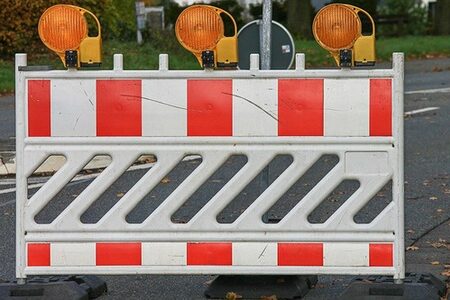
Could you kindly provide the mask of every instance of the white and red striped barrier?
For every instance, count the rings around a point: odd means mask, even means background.
[[[114,70],[100,71],[38,71],[26,68],[26,55],[16,55],[17,229],[17,278],[40,274],[346,274],[383,274],[404,278],[403,171],[403,56],[395,53],[393,69],[325,70],[305,70],[299,55],[296,70],[259,71],[254,59],[250,71],[168,71],[166,57],[161,57],[159,71],[123,71],[120,55],[116,56]],[[279,155],[291,156],[293,162],[244,208],[232,223],[220,223],[216,217]],[[325,155],[334,155],[339,161],[276,223],[265,222],[263,216]],[[127,217],[170,173],[185,156],[202,157],[201,163],[164,199],[138,223],[128,222]],[[35,219],[92,158],[99,155],[111,156],[111,164],[69,201],[51,213],[57,214],[51,221],[38,223]],[[107,209],[94,223],[83,223],[80,219],[141,155],[153,155],[157,160],[122,196],[111,200]],[[172,217],[221,167],[226,168],[228,159],[236,155],[245,156],[248,160],[216,193],[202,196],[209,197],[188,221],[174,222]],[[347,180],[358,181],[359,187],[321,223],[310,223],[308,217],[340,184]],[[27,178],[51,155],[65,156],[67,162],[32,196],[28,197]],[[392,182],[391,200],[369,223],[357,223],[354,218],[388,182]]]
[[[172,136],[176,137],[193,136],[327,136],[335,137],[350,136],[392,136],[392,79],[374,79],[224,79],[216,80],[162,79],[158,80],[80,79],[28,80],[28,137],[48,137],[139,136]]]

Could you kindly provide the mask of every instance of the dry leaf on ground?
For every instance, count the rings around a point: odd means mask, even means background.
[[[226,295],[225,299],[228,300],[233,300],[242,299],[242,296],[237,294],[233,292],[228,292]]]
[[[419,247],[415,246],[409,246],[405,249],[408,251],[415,251],[419,249]]]

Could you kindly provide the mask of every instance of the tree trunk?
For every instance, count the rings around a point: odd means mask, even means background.
[[[311,38],[312,36],[311,32],[313,9],[310,0],[287,0],[287,26],[290,32],[294,35],[303,38]]]
[[[437,0],[436,5],[436,16],[435,25],[436,33],[443,35],[449,35],[450,33],[450,0]]]

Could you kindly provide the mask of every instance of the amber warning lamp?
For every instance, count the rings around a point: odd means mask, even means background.
[[[193,53],[203,68],[236,68],[238,62],[237,39],[237,29],[236,22],[229,13],[219,8],[207,5],[194,5],[185,9],[179,16],[176,22],[175,31],[178,40],[184,48]],[[231,20],[234,27],[234,35],[229,37],[224,35],[225,30],[224,25],[223,14]]]
[[[87,10],[76,6],[68,5],[56,5],[47,9],[42,15],[39,21],[38,29],[39,35],[43,43],[60,57],[65,67],[70,68],[77,68],[87,66],[99,66],[101,63],[101,26],[96,16]],[[97,29],[97,36],[90,37],[86,14],[91,16],[95,21]]]
[[[338,66],[342,67],[365,66],[373,66],[375,63],[375,25],[371,16],[365,11],[352,5],[335,3],[325,6],[318,12],[313,22],[313,34],[316,40],[322,47],[330,52],[334,58]]]

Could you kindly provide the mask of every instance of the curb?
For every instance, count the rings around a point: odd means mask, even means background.
[[[57,171],[65,164],[66,160],[63,156],[53,156],[52,159],[47,159],[32,175],[37,175],[50,173],[54,173]],[[106,168],[111,162],[111,158],[106,155],[101,156],[95,156],[82,170],[92,170]],[[0,176],[8,176],[16,174],[16,158],[14,157],[3,163],[3,160],[0,160]],[[148,162],[150,160],[154,157],[146,156],[141,156],[138,161],[144,163]]]

